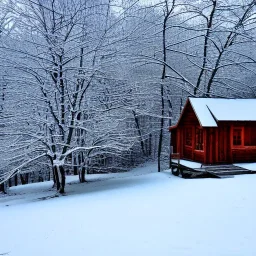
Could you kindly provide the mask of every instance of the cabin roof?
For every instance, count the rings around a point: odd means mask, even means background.
[[[217,127],[217,121],[256,121],[256,99],[234,99],[212,98],[188,98],[196,115],[202,127]]]

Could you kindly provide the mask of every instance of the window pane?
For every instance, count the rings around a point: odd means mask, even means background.
[[[203,150],[203,130],[201,129],[196,128],[196,140],[195,149],[198,150]]]
[[[186,128],[185,133],[185,145],[190,146],[192,146],[192,128]]]
[[[237,128],[233,130],[233,145],[237,146],[242,145],[242,129],[237,129]]]

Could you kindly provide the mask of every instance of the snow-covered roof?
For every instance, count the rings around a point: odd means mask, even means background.
[[[200,123],[202,127],[218,127],[216,121],[256,121],[256,99],[234,99],[212,98],[188,98]]]

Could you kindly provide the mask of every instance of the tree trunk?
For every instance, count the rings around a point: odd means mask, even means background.
[[[164,81],[166,78],[166,71],[167,51],[166,35],[167,27],[167,23],[170,16],[174,9],[175,5],[175,0],[172,1],[172,6],[170,9],[169,6],[168,1],[165,1],[165,11],[166,11],[163,24],[162,37],[162,42],[163,62],[163,66],[161,80],[161,112],[160,131],[159,137],[158,152],[157,156],[158,160],[158,172],[160,172],[161,168],[161,159],[162,147],[163,139],[164,119],[165,108],[164,95]]]
[[[26,173],[25,176],[25,180],[27,185],[29,182],[29,173]]]
[[[6,183],[5,182],[1,184],[0,185],[0,192],[4,192],[2,193],[7,194],[6,187]]]
[[[54,166],[53,169],[54,184],[53,186],[54,188],[56,184],[57,192],[60,188],[59,175],[57,168],[57,166]]]
[[[141,147],[142,152],[144,156],[147,156],[146,149],[145,151],[145,146],[142,136],[142,132],[140,127],[139,120],[135,111],[133,109],[132,111],[134,118],[136,126],[136,130],[137,129],[140,141]]]
[[[65,178],[66,180],[65,175],[65,171],[63,166],[59,166],[60,178],[60,186],[59,193],[61,193],[61,194],[65,193]]]
[[[203,75],[206,71],[206,67],[207,61],[209,44],[210,36],[212,30],[212,26],[215,12],[216,11],[217,1],[212,1],[212,9],[209,17],[207,20],[207,27],[204,42],[203,60],[202,68],[201,68],[197,81],[197,83],[194,89],[194,93],[195,97],[200,86]]]
[[[162,148],[163,136],[164,120],[164,94],[163,96],[164,92],[163,87],[165,85],[161,84],[161,115],[160,132],[159,136],[158,153],[158,172],[160,172],[161,168],[161,156]]]
[[[56,158],[56,156],[53,157],[49,155],[48,156],[51,163],[52,168],[53,169],[49,170],[49,174],[48,178],[50,182],[51,175],[51,171],[52,171],[53,183],[52,189],[53,188],[56,186],[56,179],[57,181],[56,176],[56,170],[53,162]],[[53,150],[55,150],[55,148],[53,145]]]
[[[57,183],[56,172],[55,167],[52,167],[53,181],[53,187],[52,185],[53,189],[55,187]]]
[[[64,167],[62,166],[54,166],[54,172],[56,180],[57,191],[62,194],[65,193],[65,174]]]
[[[151,156],[152,152],[152,134],[150,134],[149,137],[149,143],[148,152],[148,156]]]
[[[23,185],[27,184],[26,181],[26,180],[21,173],[20,176],[21,184]]]
[[[77,158],[76,154],[72,154],[73,162],[73,171],[74,175],[78,175],[77,160]]]
[[[18,177],[17,173],[14,177],[15,182],[15,186],[18,186]]]
[[[85,175],[85,167],[82,167],[82,169],[79,173],[79,179],[81,183],[82,183],[86,182]]]
[[[12,179],[11,177],[8,181],[9,185],[9,187],[12,187]]]

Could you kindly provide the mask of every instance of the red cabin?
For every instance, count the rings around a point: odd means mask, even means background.
[[[171,137],[171,144],[173,147],[173,153],[179,153],[180,158],[208,164],[234,163],[237,162],[256,162],[256,99],[233,99],[211,98],[188,98],[178,122],[175,126],[170,127]]]

